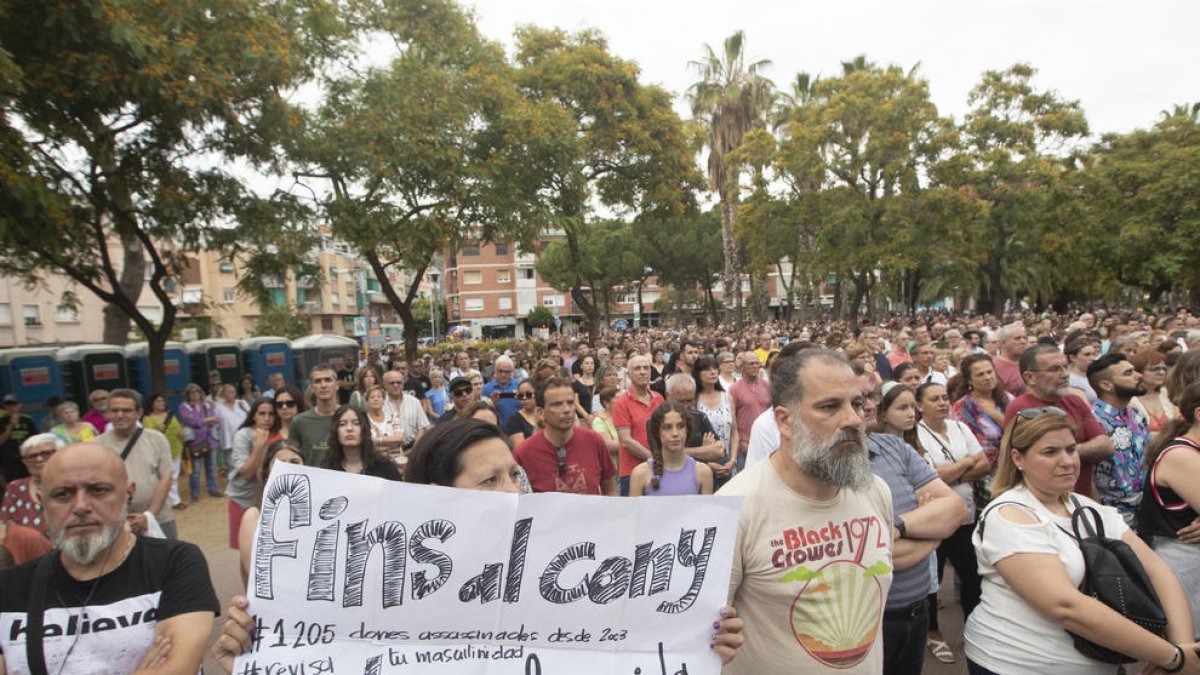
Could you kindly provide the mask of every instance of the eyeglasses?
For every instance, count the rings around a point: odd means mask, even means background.
[[[1164,365],[1157,365],[1155,366],[1150,366],[1145,368],[1146,372],[1151,373],[1164,373],[1168,372],[1168,366]]]
[[[530,399],[534,397],[534,393],[530,392],[518,392],[514,397],[520,400],[525,400]]]
[[[1048,406],[1036,408],[1027,408],[1017,412],[1017,416],[1024,420],[1032,420],[1044,414],[1051,414],[1065,417],[1068,414],[1062,409],[1055,406]]]
[[[1061,374],[1069,372],[1067,366],[1061,364],[1052,367],[1038,370],[1034,370],[1032,369],[1026,372],[1045,373]]]
[[[275,401],[274,404],[276,408],[285,408],[296,407],[296,402],[291,400],[283,400],[279,401]]]
[[[55,454],[56,450],[49,450],[40,452],[32,453],[23,456],[22,459],[28,462],[35,463],[46,462]]]
[[[403,385],[403,381],[388,381],[384,383],[384,384],[388,386],[399,386]]]
[[[456,388],[451,391],[452,396],[466,396],[471,394],[473,390],[473,386],[469,388]]]

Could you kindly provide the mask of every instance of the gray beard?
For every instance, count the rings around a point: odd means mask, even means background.
[[[106,525],[100,534],[71,537],[65,536],[65,526],[63,532],[54,532],[52,538],[55,545],[63,554],[79,565],[89,565],[116,540],[124,526],[129,508],[125,505],[122,509],[120,520],[114,524]]]
[[[858,490],[866,489],[874,479],[870,464],[864,434],[858,430],[844,430],[828,440],[821,440],[797,419],[793,427],[793,437],[789,451],[792,459],[801,470],[817,479],[837,487]]]

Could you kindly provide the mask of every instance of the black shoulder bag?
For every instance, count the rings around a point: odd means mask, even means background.
[[[1084,594],[1095,598],[1137,625],[1160,637],[1166,636],[1167,619],[1160,600],[1147,573],[1132,548],[1121,540],[1106,537],[1100,516],[1095,508],[1084,505],[1072,494],[1075,509],[1072,518],[1073,537],[1078,543],[1085,562],[1085,575],[1078,589]],[[1087,657],[1112,664],[1132,663],[1136,660],[1071,633],[1076,650]]]

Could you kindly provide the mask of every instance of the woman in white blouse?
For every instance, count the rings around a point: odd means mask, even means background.
[[[967,508],[967,514],[959,529],[939,544],[936,553],[937,578],[940,585],[947,560],[951,563],[961,584],[961,601],[964,621],[979,603],[981,581],[971,537],[974,529],[975,517],[971,483],[989,473],[991,465],[972,431],[963,423],[949,418],[951,406],[946,388],[941,384],[929,382],[917,388],[916,399],[921,419],[917,425],[917,432],[924,457],[941,479],[961,497]],[[941,632],[936,609],[936,591],[930,599],[929,645],[935,658],[946,663],[945,655],[950,650]]]
[[[973,675],[1044,673],[1056,675],[1110,675],[1116,666],[1087,658],[1074,649],[1069,630],[1093,642],[1150,665],[1152,672],[1200,673],[1191,615],[1184,589],[1165,563],[1130,530],[1116,510],[1072,492],[1080,467],[1071,421],[1061,409],[1049,407],[1022,410],[1011,422],[1002,439],[991,504],[982,514],[973,539],[983,580],[981,602],[967,622],[965,632],[969,672]],[[1070,529],[1075,501],[1099,511],[1106,536],[1122,540],[1131,547],[1146,570],[1163,605],[1168,621],[1167,638],[1159,638],[1078,589],[1085,572],[1083,557]]]

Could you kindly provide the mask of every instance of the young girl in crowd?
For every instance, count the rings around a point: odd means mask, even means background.
[[[655,496],[713,494],[713,472],[704,462],[697,462],[685,452],[686,440],[692,432],[692,414],[680,403],[668,402],[659,406],[650,417],[649,429],[652,458],[634,468],[630,481],[630,496]]]

